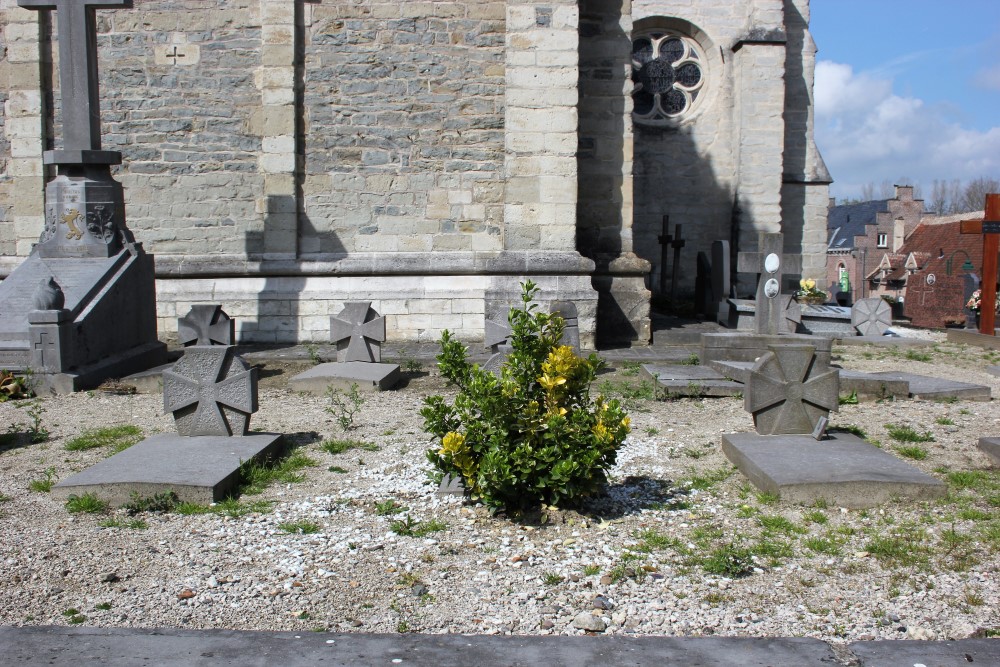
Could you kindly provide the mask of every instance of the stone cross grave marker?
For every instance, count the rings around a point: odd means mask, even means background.
[[[337,315],[331,317],[331,342],[337,345],[339,362],[347,362],[356,361],[377,363],[381,361],[380,343],[386,341],[386,332],[385,317],[377,314],[371,307],[371,301],[362,302],[346,302],[342,311]]]
[[[63,148],[64,158],[72,152],[101,151],[99,90],[98,81],[95,9],[132,8],[133,0],[18,0],[18,5],[23,8],[35,10],[56,10],[58,14],[58,33],[62,110]],[[59,163],[58,159],[51,162]]]
[[[194,345],[235,345],[235,320],[231,319],[222,309],[221,305],[199,305],[192,306],[188,314],[178,320],[178,338],[182,345],[186,347]]]
[[[257,372],[235,353],[235,346],[207,345],[189,347],[172,368],[163,372],[164,411],[173,413],[178,432],[181,436],[242,436],[248,434],[250,415],[257,411]]]
[[[753,415],[756,430],[760,435],[808,434],[813,432],[821,417],[828,417],[830,411],[839,411],[839,371],[818,363],[813,345],[769,345],[769,351],[757,360],[751,370],[744,396],[744,408]]]
[[[852,326],[863,336],[882,336],[891,325],[891,307],[880,297],[873,297],[858,300],[851,309]]]
[[[786,273],[801,273],[801,255],[783,255],[783,235],[779,233],[760,233],[757,252],[742,252],[738,254],[737,271],[743,273],[756,273],[760,275],[756,292],[755,313],[755,333],[775,335],[783,330],[783,304],[780,298],[783,278]]]

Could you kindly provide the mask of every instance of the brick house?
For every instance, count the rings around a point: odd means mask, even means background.
[[[835,206],[831,205],[828,212],[828,237],[826,281],[823,287],[845,305],[870,296],[889,295],[895,297],[903,297],[897,281],[882,281],[884,265],[888,261],[887,268],[899,268],[904,260],[896,257],[908,237],[919,225],[924,214],[924,202],[920,199],[914,199],[912,186],[896,185],[895,198]],[[843,294],[838,294],[846,276],[850,288]]]

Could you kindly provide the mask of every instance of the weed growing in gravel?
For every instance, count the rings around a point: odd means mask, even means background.
[[[424,537],[429,534],[447,529],[447,524],[436,519],[424,521],[414,520],[408,513],[403,519],[394,521],[390,525],[390,530],[400,536],[417,537]]]
[[[375,504],[376,514],[381,516],[394,515],[408,510],[408,508],[398,504],[393,500],[392,499],[381,502]]]
[[[239,494],[255,495],[261,493],[269,485],[274,482],[293,483],[301,482],[306,477],[300,471],[304,468],[315,466],[317,462],[298,449],[292,451],[283,457],[264,461],[252,460],[243,463],[239,469],[241,483]]]
[[[116,517],[100,521],[98,525],[103,528],[125,528],[135,530],[145,530],[148,526],[146,521],[139,519],[124,520]]]
[[[908,446],[896,446],[895,451],[904,457],[915,460],[925,460],[928,456],[928,450],[917,445],[912,445]]]
[[[757,502],[763,505],[772,505],[777,503],[780,499],[780,493],[760,491],[754,494]]]
[[[747,547],[737,546],[734,542],[716,547],[707,555],[701,559],[701,565],[708,574],[715,574],[731,578],[743,577],[753,572],[754,565],[752,552]]]
[[[109,602],[102,602],[95,605],[96,610],[106,611],[112,609],[112,604]]]
[[[331,405],[325,410],[333,415],[344,432],[353,428],[355,416],[367,399],[360,394],[358,383],[352,383],[351,388],[347,391],[332,386],[328,387],[326,392]]]
[[[593,576],[599,574],[601,569],[599,565],[591,564],[583,567],[582,573],[586,576]]]
[[[55,476],[55,469],[52,467],[48,467],[44,472],[44,477],[39,479],[31,480],[29,483],[28,488],[33,491],[46,493],[50,491],[55,484],[57,480]]]
[[[109,506],[108,502],[102,500],[92,493],[88,493],[81,496],[71,495],[64,505],[69,513],[90,513],[94,514],[107,512]]]
[[[922,434],[918,432],[910,426],[902,425],[886,424],[885,428],[888,432],[891,438],[899,442],[908,443],[917,443],[930,442],[934,441],[933,434],[928,431]]]
[[[81,614],[79,610],[75,608],[69,608],[62,612],[63,616],[67,617],[67,622],[71,624],[80,624],[86,621],[87,619],[86,615]]]
[[[930,354],[913,350],[907,350],[904,356],[905,359],[912,361],[929,362],[932,360],[932,356]]]
[[[910,528],[903,528],[900,532],[892,534],[879,534],[872,537],[864,546],[864,550],[884,564],[910,566],[926,563],[929,549],[926,544],[926,534],[921,530]]]
[[[691,365],[696,366],[700,364],[700,359],[697,353],[691,353],[688,357],[681,361],[681,365]]]
[[[157,493],[150,497],[142,497],[137,492],[133,492],[130,496],[130,501],[122,506],[129,515],[133,515],[144,512],[170,512],[175,508],[179,501],[177,495],[172,491]]]
[[[181,515],[219,514],[234,518],[238,518],[250,514],[267,514],[273,509],[274,501],[259,501],[242,502],[235,498],[228,498],[211,505],[202,505],[190,502],[182,502],[175,507],[174,512]]]
[[[647,427],[645,430],[646,435],[651,437],[656,435],[659,433],[659,429],[655,427]]]
[[[664,550],[669,548],[679,553],[687,553],[687,548],[680,539],[666,535],[654,529],[645,529],[632,534],[639,541],[632,549],[637,552],[644,553],[651,553],[655,551]]]
[[[345,474],[349,471],[342,467],[338,466],[329,466],[327,471],[339,474]]]
[[[947,417],[939,417],[934,421],[939,425],[949,426],[956,424],[953,420]]]
[[[308,534],[315,534],[321,532],[321,526],[315,522],[303,520],[298,521],[284,522],[278,524],[279,529],[286,533],[307,535]]]
[[[8,502],[14,499],[13,498],[3,493],[0,493],[0,503],[7,502]]]
[[[121,425],[88,430],[65,443],[64,448],[69,451],[81,451],[110,446],[112,453],[117,453],[139,442],[143,435],[142,431],[139,427],[132,425]]]
[[[778,515],[762,515],[757,518],[759,524],[766,530],[779,532],[789,534],[803,534],[808,531],[804,528],[797,525],[785,517]]]
[[[840,405],[853,405],[859,403],[858,395],[856,390],[852,390],[851,394],[839,396],[838,401]]]
[[[835,427],[828,429],[828,433],[833,433],[840,432],[852,434],[863,439],[867,439],[867,435],[865,431],[856,425],[839,425]]]
[[[827,555],[840,555],[840,545],[833,539],[829,537],[815,536],[804,538],[803,542],[804,546],[815,553]]]
[[[826,514],[819,510],[813,510],[803,514],[803,520],[809,523],[820,524],[820,525],[828,523],[828,518]]]
[[[545,572],[542,576],[542,580],[544,584],[550,586],[554,586],[559,584],[563,582],[564,578],[560,575],[556,573],[550,572]]]
[[[627,578],[637,581],[641,581],[652,568],[647,569],[643,564],[643,559],[640,554],[629,551],[626,551],[621,554],[619,562],[608,571],[608,575],[611,579],[613,583],[617,583]]]
[[[354,449],[360,449],[366,451],[380,451],[381,448],[376,444],[364,441],[347,439],[330,439],[323,442],[318,446],[325,452],[335,455]]]
[[[620,371],[622,375],[630,377],[638,375],[641,368],[641,363],[634,361],[629,361],[627,360],[622,362],[621,369]]]

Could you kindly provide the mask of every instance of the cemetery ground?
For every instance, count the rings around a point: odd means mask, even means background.
[[[752,420],[738,397],[695,399],[659,395],[634,362],[617,362],[595,382],[594,390],[623,397],[633,426],[605,495],[575,508],[543,508],[539,513],[514,519],[457,497],[435,495],[424,452],[431,444],[418,413],[425,395],[454,396],[430,360],[401,359],[406,384],[393,391],[361,394],[357,404],[340,392],[338,408],[328,396],[293,393],[284,385],[310,362],[264,362],[258,411],[250,429],[288,434],[291,452],[271,467],[254,467],[239,497],[210,506],[173,505],[164,498],[139,499],[130,510],[108,510],[92,500],[56,501],[46,489],[144,436],[174,430],[172,416],[162,414],[162,395],[96,391],[0,404],[0,424],[12,424],[0,450],[0,565],[0,624],[203,628],[388,633],[719,635],[813,637],[833,642],[895,638],[963,638],[1000,633],[996,600],[1000,598],[1000,473],[975,446],[979,437],[1000,434],[1000,405],[995,401],[860,400],[845,395],[830,427],[863,432],[869,440],[949,484],[948,497],[923,504],[893,502],[868,510],[787,504],[752,488],[721,453],[721,434],[753,431]],[[923,350],[835,346],[835,364],[861,371],[900,370],[988,385],[997,396],[1000,379],[985,372],[1000,354],[941,342]]]

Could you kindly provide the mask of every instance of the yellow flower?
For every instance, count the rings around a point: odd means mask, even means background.
[[[623,418],[621,422],[622,426],[629,430],[630,426],[630,418],[627,416]]]

